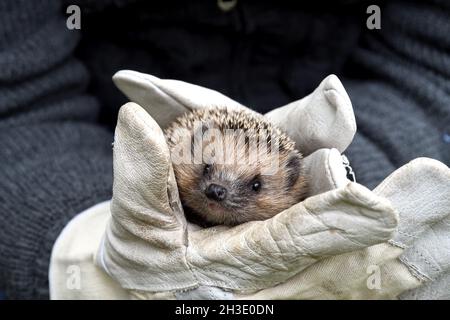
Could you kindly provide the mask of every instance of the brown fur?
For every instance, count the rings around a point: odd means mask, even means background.
[[[279,129],[272,125],[263,117],[251,111],[236,111],[221,109],[204,109],[191,112],[175,120],[165,131],[171,153],[183,142],[190,145],[192,152],[197,147],[203,147],[198,163],[174,163],[173,165],[182,203],[188,216],[197,223],[204,225],[212,225],[219,224],[234,225],[254,220],[263,220],[271,217],[304,199],[307,193],[307,184],[303,173],[302,156],[294,147],[294,142]],[[238,130],[244,130],[236,133],[236,137],[242,136],[243,132],[253,138],[259,138],[258,146],[264,143],[268,149],[258,149],[256,160],[243,163],[236,160],[248,159],[250,139],[240,144],[235,141],[223,139],[213,141],[222,142],[223,149],[234,147],[235,152],[233,156],[227,155],[223,158],[231,162],[216,163],[213,156],[205,151],[211,141],[205,138],[200,144],[192,138],[196,133],[202,135],[209,129],[218,129],[221,134],[229,129]],[[225,200],[220,202],[209,199],[205,194],[205,189],[212,183],[226,187],[227,195]],[[270,168],[271,162],[279,160],[279,164],[273,174],[264,174],[266,168]],[[269,152],[271,145],[275,142],[279,143],[278,154],[274,155]],[[256,181],[260,182],[260,188],[257,192],[253,188]],[[202,123],[201,129],[193,126],[196,121]],[[189,133],[182,132],[178,129],[187,129]],[[210,164],[209,169],[205,169],[206,164]]]

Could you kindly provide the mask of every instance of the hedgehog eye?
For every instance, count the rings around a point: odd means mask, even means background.
[[[251,186],[253,191],[258,192],[260,190],[261,186],[261,182],[257,180],[255,181],[253,181]]]
[[[205,164],[203,172],[203,175],[206,176],[206,175],[210,174],[212,167],[210,164]]]

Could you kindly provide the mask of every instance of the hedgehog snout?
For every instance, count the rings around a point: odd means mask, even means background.
[[[224,187],[220,185],[212,183],[205,189],[205,194],[209,199],[214,200],[219,202],[225,200],[227,195],[227,189]]]

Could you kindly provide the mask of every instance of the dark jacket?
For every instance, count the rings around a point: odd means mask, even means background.
[[[240,1],[229,13],[219,9],[216,1],[164,1],[154,5],[149,1],[129,0],[71,1],[65,6],[59,0],[31,1],[1,0],[0,5],[0,287],[8,298],[47,298],[49,258],[53,244],[62,229],[73,216],[95,204],[111,197],[112,179],[112,163],[111,142],[118,109],[126,100],[111,83],[111,76],[119,69],[133,69],[165,78],[174,78],[213,88],[259,111],[264,112],[302,97],[312,91],[327,74],[336,73],[343,81],[353,102],[358,125],[358,133],[347,153],[360,182],[372,188],[396,168],[417,157],[427,156],[450,164],[450,5],[444,0],[415,2],[391,1],[382,7],[382,30],[366,29],[366,5],[362,2],[329,6],[307,6],[276,1]],[[77,2],[82,11],[81,30],[67,30],[65,7]]]

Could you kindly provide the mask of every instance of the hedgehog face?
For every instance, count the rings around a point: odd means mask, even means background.
[[[305,181],[302,174],[301,155],[294,151],[287,154],[280,155],[279,168],[272,174],[260,174],[265,165],[270,165],[262,162],[253,165],[243,164],[219,164],[206,161],[201,164],[184,164],[174,165],[174,169],[182,202],[185,210],[192,220],[205,226],[221,224],[230,225],[237,225],[248,221],[268,219],[302,200],[306,194]]]
[[[299,202],[306,197],[306,181],[304,177],[301,154],[295,150],[293,142],[283,133],[262,118],[242,111],[228,111],[215,109],[195,111],[179,118],[165,132],[167,137],[180,196],[187,217],[191,221],[204,226],[223,224],[228,225],[235,225],[254,220],[263,220],[271,217]]]

